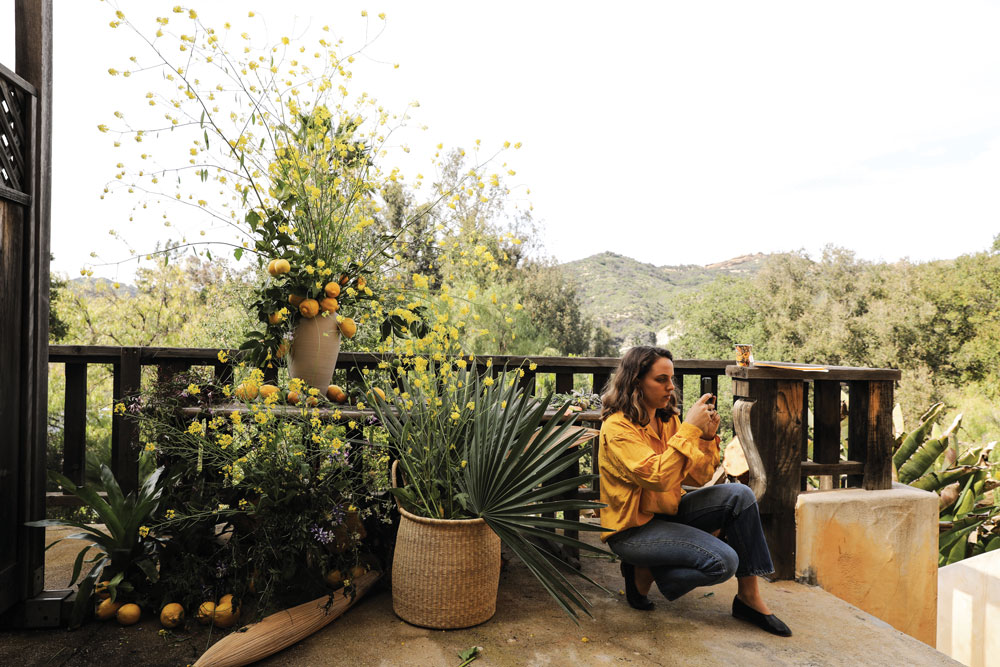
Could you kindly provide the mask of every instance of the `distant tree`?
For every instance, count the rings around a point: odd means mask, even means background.
[[[58,343],[68,335],[69,329],[68,324],[58,315],[56,303],[60,300],[62,291],[66,288],[67,282],[57,275],[50,273],[49,297],[49,315],[48,319],[49,339],[49,343]],[[50,261],[54,260],[54,256],[50,254]]]

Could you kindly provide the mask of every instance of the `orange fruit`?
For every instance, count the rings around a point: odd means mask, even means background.
[[[357,280],[357,289],[359,290],[363,290],[366,286],[366,278],[363,276],[359,276]]]
[[[289,405],[296,405],[300,400],[300,396],[299,392],[295,391],[289,391],[288,396],[287,394],[286,400]]]
[[[308,319],[314,318],[319,312],[319,303],[314,299],[304,299],[299,305],[299,311],[302,316]]]
[[[266,398],[277,393],[280,390],[277,386],[269,384],[264,384],[259,388],[259,393],[262,398]]]
[[[108,581],[101,581],[95,586],[94,590],[94,594],[100,599],[106,599],[110,597],[110,592],[109,588],[110,582]]]
[[[335,312],[339,309],[339,305],[336,298],[331,297],[327,297],[319,301],[319,305],[320,309],[326,312]]]
[[[267,266],[267,270],[270,275],[275,276],[276,276],[275,272],[274,271],[274,264],[276,260],[272,259],[273,260],[270,260]]]
[[[386,396],[384,391],[379,387],[374,387],[373,386],[372,391],[376,394],[384,401],[386,400]]]
[[[289,303],[297,308],[306,298],[295,294],[290,294],[288,298]]]
[[[327,398],[331,401],[337,403],[345,403],[348,397],[342,388],[337,385],[333,384],[327,388]]]
[[[211,601],[205,601],[200,605],[196,615],[198,622],[203,625],[207,625],[212,622],[215,613],[216,607],[215,603]]]
[[[367,572],[367,568],[361,564],[353,566],[350,572],[352,578],[355,578],[361,576]]]
[[[305,401],[306,405],[310,407],[314,407],[318,405],[319,400],[317,396],[308,396]]]
[[[342,274],[339,280],[340,285],[347,285],[350,279],[349,275],[345,273],[343,274]]]
[[[136,604],[130,603],[121,606],[116,613],[116,617],[120,625],[132,625],[139,621],[141,614],[141,608]]]
[[[110,598],[106,598],[97,606],[96,613],[98,620],[107,620],[116,615],[117,612],[123,603],[121,602],[112,602]]]
[[[349,317],[344,317],[339,319],[339,327],[342,334],[349,339],[353,338],[357,330],[357,326],[353,319]]]
[[[327,573],[325,580],[328,585],[332,587],[337,587],[343,582],[343,577],[339,569],[334,569]]]
[[[234,393],[235,397],[241,400],[252,400],[258,397],[259,389],[257,385],[252,383],[241,383],[235,388]]]
[[[276,351],[275,356],[279,359],[283,358],[287,354],[289,350],[289,346],[287,341],[282,341],[279,345]]]
[[[183,622],[184,616],[184,609],[182,605],[178,603],[169,603],[161,610],[160,617],[161,625],[165,628],[171,629],[177,627]]]
[[[268,320],[270,324],[274,325],[278,324],[283,321],[284,315],[280,312],[273,312],[268,315]]]
[[[220,600],[219,604],[215,606],[214,619],[214,624],[219,627],[226,628],[232,627],[238,621],[240,612],[238,607],[234,608],[232,604],[232,596],[230,595],[228,600]]]
[[[325,294],[329,297],[334,298],[339,297],[341,290],[340,285],[336,282],[330,281],[332,282],[328,282],[324,288]]]
[[[272,276],[278,276],[289,272],[291,267],[289,262],[284,259],[275,259],[269,270]]]

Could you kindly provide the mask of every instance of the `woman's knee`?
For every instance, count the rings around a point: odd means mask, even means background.
[[[756,503],[756,496],[749,486],[739,483],[725,484],[720,486],[727,489],[731,495],[735,513],[738,514]]]
[[[739,563],[739,558],[737,552],[723,542],[716,554],[718,571],[719,576],[718,581],[721,582],[729,579],[736,573]]]

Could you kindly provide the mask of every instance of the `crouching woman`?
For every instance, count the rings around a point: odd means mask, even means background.
[[[750,488],[741,484],[722,484],[686,492],[681,485],[701,486],[710,479],[719,463],[718,415],[711,394],[702,395],[691,407],[681,423],[676,406],[673,359],[668,350],[640,345],[627,351],[604,396],[599,461],[602,502],[608,505],[601,512],[601,524],[612,531],[601,536],[619,557],[629,605],[642,611],[654,608],[646,595],[654,581],[666,599],[673,601],[697,587],[719,584],[736,574],[739,590],[733,601],[732,615],[779,636],[791,636],[791,630],[770,611],[759,591],[758,577],[774,571],[762,529],[756,500]]]

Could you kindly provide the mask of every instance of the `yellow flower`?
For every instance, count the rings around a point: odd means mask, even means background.
[[[188,385],[187,389],[186,389],[188,393],[192,395],[196,395],[200,393],[200,388],[196,385],[192,383]]]
[[[529,364],[529,370],[534,371],[537,369],[537,364],[533,362]]]
[[[149,527],[145,526],[140,526],[138,530],[140,536],[143,538],[147,537],[150,531]]]
[[[467,465],[468,461],[467,460],[463,460],[462,462],[461,460],[461,468],[463,468],[464,469]]]

